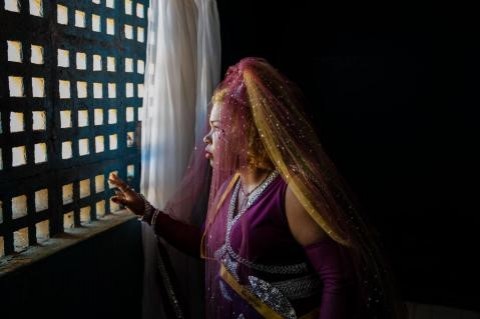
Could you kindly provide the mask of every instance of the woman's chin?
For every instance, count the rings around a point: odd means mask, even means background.
[[[214,167],[214,163],[213,158],[209,158],[208,161],[209,159],[209,163],[212,168]]]

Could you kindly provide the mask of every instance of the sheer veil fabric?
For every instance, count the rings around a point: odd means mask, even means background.
[[[332,240],[345,247],[352,259],[357,280],[359,309],[365,307],[368,313],[366,317],[374,319],[399,318],[403,316],[403,306],[399,304],[392,283],[373,231],[357,210],[358,206],[349,188],[324,150],[312,126],[302,108],[304,98],[297,86],[282,75],[264,59],[249,57],[242,60],[228,69],[225,77],[214,93],[213,100],[220,108],[220,120],[222,131],[217,139],[216,154],[210,189],[210,198],[204,237],[203,256],[206,260],[206,286],[210,288],[208,296],[207,312],[211,318],[223,318],[222,310],[215,301],[223,298],[222,286],[218,284],[220,261],[218,257],[226,250],[238,262],[248,266],[243,272],[246,279],[253,264],[241,256],[249,256],[249,250],[259,244],[258,237],[249,236],[249,220],[235,217],[231,224],[225,211],[218,208],[229,204],[224,202],[225,185],[238,168],[253,164],[257,167],[269,167],[261,158],[266,157],[289,186],[307,212]],[[235,228],[242,230],[238,251],[232,251],[230,241],[234,239],[229,235],[235,221]]]
[[[164,208],[170,198],[174,198],[168,206],[175,207],[175,202],[194,195],[184,194],[183,198],[175,195],[183,177],[189,172],[196,171],[195,178],[200,180],[208,178],[207,161],[190,161],[192,152],[203,136],[208,114],[208,105],[213,89],[220,80],[220,42],[219,19],[215,0],[151,0],[149,9],[148,42],[145,76],[145,93],[143,102],[141,191],[150,202],[157,207]],[[158,242],[150,227],[143,225],[142,232],[145,264],[144,273],[143,318],[166,318],[161,299],[166,298],[158,284],[159,268],[163,262],[159,256],[157,246]],[[168,250],[178,278],[184,278],[180,283],[181,291],[190,302],[189,307],[196,313],[203,313],[201,295],[203,288],[203,271],[198,262],[168,246]],[[167,208],[177,218],[192,223],[199,223],[202,218],[201,214],[194,215]],[[203,181],[195,185],[209,185]],[[202,191],[194,188],[195,192]]]

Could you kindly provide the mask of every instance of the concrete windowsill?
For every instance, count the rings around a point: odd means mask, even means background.
[[[0,258],[0,278],[12,272],[56,253],[64,249],[72,246],[87,239],[91,238],[109,229],[113,228],[138,217],[126,210],[123,210],[107,215],[98,220],[89,223],[83,226],[70,229],[64,233],[57,235],[41,244],[35,246],[31,246],[26,250],[22,252]]]

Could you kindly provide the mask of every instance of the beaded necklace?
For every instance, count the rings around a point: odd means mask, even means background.
[[[250,192],[246,192],[244,189],[241,179],[239,180],[240,186],[240,191],[239,193],[238,191],[238,197],[237,201],[238,205],[237,209],[239,213],[240,212],[247,209],[248,204],[249,200],[249,196],[259,188],[267,179],[271,174],[267,174],[258,185],[253,188]],[[240,193],[241,192],[244,196],[244,200],[240,202]]]

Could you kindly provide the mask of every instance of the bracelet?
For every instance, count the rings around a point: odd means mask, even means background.
[[[150,224],[151,226],[155,227],[156,223],[156,220],[159,215],[162,212],[158,209],[155,209],[155,210],[152,216]]]
[[[144,209],[143,216],[139,219],[142,221],[146,222],[150,224],[150,221],[152,217],[153,206],[150,203],[143,195],[144,194],[138,194],[142,199],[144,203]]]

